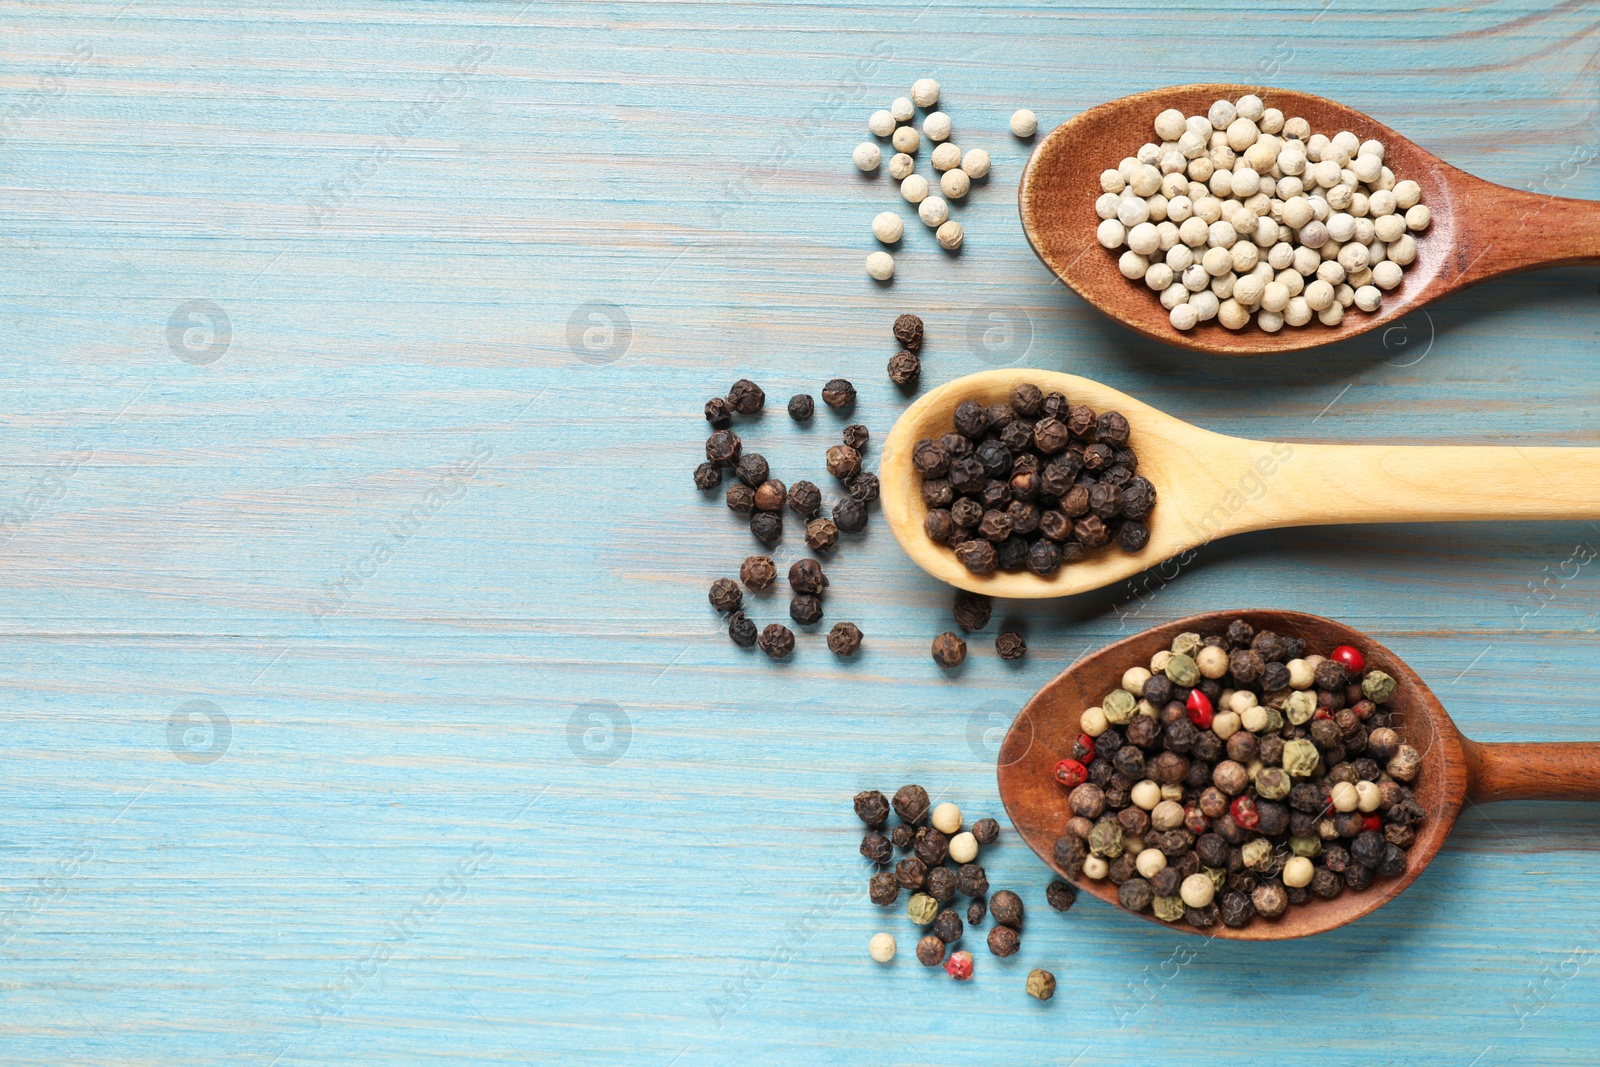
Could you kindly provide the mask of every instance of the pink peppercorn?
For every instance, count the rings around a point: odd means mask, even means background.
[[[1365,666],[1364,656],[1359,650],[1349,645],[1342,645],[1335,648],[1331,653],[1329,658],[1343,665],[1352,676],[1358,678]]]
[[[951,954],[945,964],[946,971],[954,980],[963,981],[970,979],[973,973],[973,958],[969,952],[963,951],[958,951]]]
[[[1190,691],[1186,704],[1189,719],[1200,729],[1209,729],[1213,725],[1214,713],[1211,701],[1202,691],[1197,688]]]
[[[1056,780],[1063,786],[1070,789],[1082,784],[1088,779],[1088,772],[1084,764],[1074,759],[1067,758],[1061,760],[1057,763],[1054,771]]]

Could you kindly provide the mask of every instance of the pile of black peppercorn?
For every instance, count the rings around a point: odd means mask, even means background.
[[[1221,633],[1180,635],[1145,668],[1137,664],[1097,708],[1083,712],[1084,732],[1055,770],[1073,814],[1052,852],[1055,865],[1070,877],[1106,878],[1116,885],[1122,907],[1200,926],[1246,927],[1255,916],[1277,920],[1289,906],[1367,888],[1376,878],[1400,876],[1425,813],[1407,785],[1419,772],[1421,757],[1392,729],[1388,702],[1397,683],[1350,645],[1331,650],[1328,658],[1306,656],[1305,642],[1235,620]],[[1135,852],[1156,849],[1153,874],[1142,874]],[[1219,706],[1225,690],[1248,696]],[[1160,787],[1162,800],[1151,808],[1152,783]],[[1215,724],[1226,713],[1230,718],[1220,736]],[[1136,699],[1130,690],[1146,675]]]
[[[1071,404],[1062,393],[1044,394],[1037,386],[1023,382],[1013,388],[1008,401],[985,407],[969,399],[954,410],[954,430],[936,439],[923,439],[914,446],[913,464],[921,478],[921,496],[928,509],[923,528],[931,540],[951,546],[964,567],[977,575],[1026,569],[1042,577],[1114,541],[1126,552],[1139,552],[1149,541],[1148,517],[1157,499],[1154,485],[1136,473],[1139,461],[1131,446],[1129,421],[1115,410],[1096,414],[1089,406]]]
[[[894,906],[903,890],[932,899],[932,913],[923,921],[912,918],[929,931],[918,944],[918,960],[931,967],[941,962],[947,949],[961,939],[967,926],[977,926],[990,914],[996,923],[988,936],[988,946],[995,956],[1011,956],[1019,948],[1023,906],[1016,893],[1003,889],[988,897],[989,885],[984,868],[976,862],[957,865],[949,860],[950,837],[928,823],[931,807],[927,791],[918,785],[905,785],[895,792],[892,802],[878,790],[864,790],[854,797],[854,811],[867,828],[859,853],[880,868],[869,880],[869,897],[877,906]],[[989,847],[999,838],[999,823],[990,817],[973,822],[970,831],[981,847]],[[970,898],[963,923],[961,912],[951,905],[958,895]],[[888,825],[891,809],[899,821],[890,831]],[[896,861],[896,851],[910,854]]]
[[[841,443],[827,449],[826,466],[845,491],[831,509],[831,518],[821,514],[824,504],[822,489],[805,479],[788,486],[774,476],[764,456],[743,450],[743,443],[730,427],[735,415],[754,416],[764,410],[765,392],[755,383],[744,378],[734,383],[727,396],[708,399],[703,412],[714,430],[706,444],[706,459],[695,471],[695,485],[703,491],[721,486],[724,469],[732,469],[736,479],[726,490],[726,505],[738,514],[748,516],[752,536],[769,549],[782,539],[785,507],[806,523],[805,543],[818,554],[833,551],[841,532],[858,533],[867,526],[868,506],[879,498],[880,487],[877,475],[862,466],[870,435],[865,425],[851,424],[844,429]],[[720,578],[711,586],[710,601],[715,610],[727,614],[729,637],[742,648],[757,645],[772,658],[785,658],[795,650],[795,634],[777,622],[759,631],[743,610],[743,592],[732,579]],[[790,617],[802,625],[813,625],[822,618],[822,592],[829,582],[816,559],[803,559],[791,566],[789,577],[795,594],[790,603]],[[741,568],[741,579],[751,591],[763,591],[774,582],[777,568],[769,556],[750,556]],[[863,641],[857,625],[842,621],[827,634],[828,648],[839,656],[854,656]],[[831,379],[821,391],[824,403],[843,415],[854,407],[857,391],[847,379]],[[799,393],[788,402],[788,412],[795,421],[809,421],[815,410],[811,396]]]

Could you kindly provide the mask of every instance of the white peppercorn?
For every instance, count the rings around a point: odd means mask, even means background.
[[[948,140],[952,131],[952,123],[949,115],[941,111],[934,111],[925,116],[922,128],[923,135],[933,142],[943,142]]]
[[[891,136],[891,142],[896,151],[910,155],[916,153],[920,147],[921,139],[920,135],[914,127],[908,125],[904,125],[897,128]]]
[[[1147,811],[1154,809],[1161,801],[1161,793],[1159,784],[1152,780],[1147,779],[1136,783],[1130,790],[1131,801],[1137,807]]]
[[[896,952],[896,941],[892,934],[881,932],[872,936],[869,942],[869,954],[874,961],[881,963],[888,963],[894,959]]]
[[[930,822],[934,828],[945,834],[952,834],[959,830],[962,824],[962,814],[958,806],[952,803],[944,802],[934,807],[930,815]]]
[[[960,166],[961,158],[961,152],[958,146],[950,142],[946,142],[935,147],[930,156],[930,162],[936,171],[944,172]]]
[[[881,161],[881,150],[877,144],[870,142],[863,142],[854,149],[852,158],[855,166],[863,172],[869,172],[877,169]]]
[[[1302,855],[1295,855],[1286,862],[1281,873],[1282,880],[1287,887],[1298,888],[1310,885],[1314,872],[1314,866],[1310,858]]]
[[[871,133],[880,137],[890,137],[896,125],[896,121],[892,113],[886,109],[881,109],[872,113],[868,120],[868,128]]]
[[[1109,872],[1109,864],[1103,857],[1091,855],[1084,859],[1082,866],[1082,872],[1085,877],[1094,880],[1103,880]]]
[[[1099,737],[1108,729],[1110,724],[1104,712],[1099,706],[1087,708],[1081,713],[1079,727],[1082,732],[1092,737]]]
[[[989,172],[991,164],[989,153],[982,149],[969,149],[962,157],[961,169],[973,180],[984,178]]]
[[[891,158],[888,168],[890,177],[899,182],[914,173],[915,167],[915,162],[911,156],[903,153],[899,153]]]
[[[1024,139],[1032,136],[1036,133],[1038,124],[1037,117],[1034,112],[1028,109],[1018,109],[1010,118],[1010,130],[1016,136]]]
[[[970,863],[977,857],[979,849],[976,837],[970,832],[961,832],[952,837],[948,847],[950,860],[958,864],[965,864]]]
[[[911,91],[911,99],[918,106],[927,108],[937,103],[940,95],[940,87],[938,82],[931,78],[922,78],[914,82]]]
[[[1167,866],[1167,856],[1157,848],[1145,848],[1137,854],[1135,865],[1140,875],[1146,878],[1151,878]]]
[[[949,218],[948,202],[941,196],[930,195],[924,197],[920,202],[918,208],[919,218],[928,226],[935,229]]]
[[[970,188],[970,178],[962,169],[957,168],[947,170],[941,175],[940,182],[941,191],[951,199],[961,199],[966,196]]]
[[[1364,780],[1356,782],[1354,787],[1358,796],[1357,810],[1367,814],[1377,810],[1382,805],[1382,797],[1381,790],[1376,783]]]
[[[892,118],[898,123],[903,123],[911,121],[915,114],[915,105],[911,99],[906,97],[894,99],[889,108]]]
[[[1179,894],[1186,905],[1193,908],[1204,908],[1212,902],[1216,889],[1216,884],[1209,875],[1202,872],[1187,876],[1180,885]]]
[[[962,246],[964,239],[964,233],[961,224],[955,220],[951,219],[940,225],[936,231],[936,239],[942,248],[949,251],[957,250]]]
[[[877,239],[886,244],[893,244],[901,240],[904,230],[904,223],[900,216],[894,212],[887,211],[878,213],[874,218],[872,224],[872,232]]]
[[[867,273],[873,278],[880,281],[889,280],[893,276],[895,267],[894,260],[889,253],[878,251],[867,255],[866,264]]]
[[[908,203],[919,204],[929,195],[929,184],[926,178],[919,174],[912,173],[901,181],[901,195]]]

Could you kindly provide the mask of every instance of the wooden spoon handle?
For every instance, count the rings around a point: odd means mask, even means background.
[[[1600,743],[1481,743],[1462,738],[1467,768],[1469,799],[1478,803],[1506,800],[1542,799],[1549,800],[1600,801]]]
[[[1511,520],[1522,519],[1567,520],[1600,518],[1600,447],[1416,446],[1404,447],[1254,443],[1242,465],[1252,467],[1245,491],[1221,503],[1228,532],[1286,526],[1356,523]],[[1258,461],[1269,449],[1276,463],[1262,466]],[[1198,517],[1191,520],[1205,529],[1207,522]]]
[[[1600,202],[1557,197],[1492,186],[1493,194],[1479,197],[1476,187],[1465,189],[1469,202],[1460,208],[1471,218],[1472,238],[1457,240],[1463,251],[1446,269],[1459,271],[1459,285],[1470,285],[1498,276],[1535,268],[1600,262]],[[1491,211],[1493,218],[1484,218],[1476,213]]]

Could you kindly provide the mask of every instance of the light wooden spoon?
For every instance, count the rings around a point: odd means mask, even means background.
[[[1309,649],[1324,653],[1344,643],[1362,649],[1368,666],[1389,673],[1399,684],[1390,704],[1403,740],[1423,755],[1420,773],[1410,785],[1427,818],[1419,825],[1403,875],[1375,879],[1370,888],[1291,907],[1275,922],[1256,916],[1247,926],[1234,930],[1219,923],[1203,931],[1184,921],[1166,925],[1183,932],[1241,940],[1287,939],[1328,931],[1366,915],[1403,891],[1437,854],[1464,804],[1523,799],[1600,801],[1600,743],[1480,743],[1464,738],[1421,678],[1389,650],[1354,629],[1322,617],[1287,611],[1239,611],[1204,614],[1175,621],[1117,642],[1081,660],[1045,685],[1023,708],[1003,741],[998,758],[999,793],[1011,820],[1028,845],[1061,876],[1067,876],[1053,862],[1053,845],[1072,813],[1052,773],[1057,760],[1068,754],[1079,731],[1079,714],[1117,687],[1126,668],[1145,664],[1181,632],[1220,632],[1234,618],[1243,618],[1256,628],[1304,638]],[[1116,885],[1079,877],[1076,886],[1116,906]],[[1151,912],[1139,917],[1160,923]]]
[[[1019,202],[1023,227],[1037,254],[1052,271],[1097,309],[1146,336],[1189,349],[1225,355],[1256,355],[1305,349],[1361,334],[1455,291],[1493,277],[1538,267],[1600,262],[1600,204],[1525,192],[1494,184],[1457,169],[1359,111],[1310,94],[1238,85],[1213,84],[1172,87],[1125,97],[1085,111],[1045,136],[1034,150],[1020,181]],[[1268,334],[1252,323],[1234,332],[1212,320],[1186,332],[1175,330],[1153,291],[1120,275],[1116,254],[1097,243],[1094,202],[1101,193],[1099,174],[1154,139],[1154,117],[1168,107],[1203,116],[1216,99],[1235,100],[1244,93],[1258,94],[1267,106],[1308,120],[1313,131],[1330,136],[1347,129],[1363,140],[1374,138],[1386,145],[1385,163],[1399,180],[1416,180],[1432,216],[1431,227],[1418,237],[1418,257],[1373,314],[1349,307],[1340,326],[1329,328],[1317,322]]]
[[[908,555],[933,577],[964,589],[1009,598],[1048,598],[1087,592],[1134,576],[1166,560],[1175,572],[1191,560],[1192,551],[1218,537],[1262,529],[1330,524],[1600,518],[1600,448],[1481,446],[1370,446],[1264,442],[1226,436],[1192,426],[1096,381],[1057,372],[1011,368],[968,375],[928,392],[902,414],[885,443],[880,470],[882,508],[895,536]],[[972,575],[948,547],[931,541],[922,530],[926,508],[911,457],[916,441],[952,432],[954,407],[968,398],[986,405],[1007,399],[1013,384],[1028,382],[1099,411],[1118,410],[1129,420],[1140,473],[1154,484],[1158,500],[1149,518],[1150,540],[1141,552],[1130,554],[1111,544],[1043,579],[1027,571]]]

